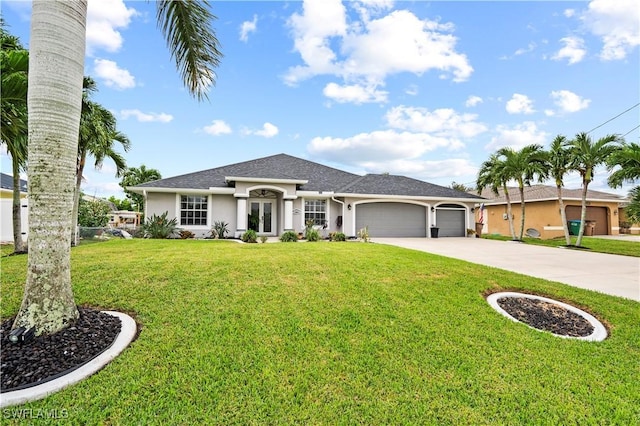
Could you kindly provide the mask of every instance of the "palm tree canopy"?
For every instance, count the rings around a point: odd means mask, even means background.
[[[546,163],[548,170],[548,175],[555,180],[556,186],[562,187],[564,183],[564,177],[569,171],[570,166],[569,149],[566,147],[567,143],[566,137],[562,135],[557,135],[551,143],[549,149],[546,154]]]
[[[498,157],[502,159],[503,163],[503,172],[508,181],[513,179],[518,183],[519,187],[528,186],[537,174],[540,177],[546,177],[547,170],[544,165],[545,156],[542,145],[536,144],[532,144],[526,146],[519,150],[515,150],[507,147],[500,149],[497,153]]]
[[[624,182],[628,182],[632,183],[640,179],[640,145],[636,143],[624,143],[620,149],[611,154],[607,161],[609,171],[612,171],[615,167],[619,166],[620,168],[613,172],[610,176],[608,180],[609,185],[614,188],[620,187]]]
[[[222,55],[215,32],[210,24],[216,18],[211,12],[208,0],[201,1],[191,0],[178,1],[168,0],[157,0],[157,22],[165,38],[172,57],[185,84],[190,93],[199,100],[206,99],[209,88],[215,84],[216,76],[214,68],[218,67]]]
[[[27,50],[20,49],[10,50],[3,50],[0,53],[0,68],[1,90],[1,117],[0,136],[3,143],[7,143],[9,152],[14,154],[12,147],[14,140],[20,136],[27,134],[27,99],[29,55]],[[8,46],[13,46],[11,42]]]
[[[508,180],[505,176],[504,171],[504,162],[500,160],[499,156],[496,154],[492,154],[489,159],[482,163],[477,177],[476,184],[477,193],[480,195],[485,188],[490,188],[495,195],[499,195],[499,189],[506,184]]]
[[[567,145],[570,151],[571,162],[570,169],[578,171],[584,183],[589,184],[593,179],[594,169],[598,166],[605,163],[609,157],[616,151],[620,149],[620,143],[623,140],[617,135],[607,135],[594,142],[587,133],[583,132],[577,134],[573,140],[569,141]]]

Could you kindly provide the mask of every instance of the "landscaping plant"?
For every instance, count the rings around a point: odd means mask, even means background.
[[[297,234],[293,231],[285,231],[280,237],[280,241],[283,242],[297,242],[298,238]]]
[[[242,234],[241,239],[243,242],[248,243],[257,243],[257,235],[256,231],[250,229],[246,231],[246,232]]]
[[[168,212],[165,212],[159,216],[155,214],[146,219],[142,227],[143,234],[145,238],[158,239],[164,239],[168,238],[178,231],[177,222],[177,218],[168,219]]]

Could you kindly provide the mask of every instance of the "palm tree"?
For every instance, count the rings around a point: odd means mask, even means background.
[[[101,168],[105,158],[109,158],[116,164],[116,177],[120,177],[126,169],[126,162],[123,156],[114,150],[114,142],[119,142],[127,153],[131,145],[128,137],[116,129],[116,119],[112,113],[100,105],[88,99],[89,94],[95,91],[95,83],[91,78],[85,77],[84,82],[84,91],[79,136],[76,172],[76,181],[74,193],[74,202],[72,216],[71,244],[76,245],[76,229],[80,196],[80,191],[87,154],[92,155],[95,159],[95,168]]]
[[[476,182],[477,193],[480,195],[485,188],[490,188],[493,193],[497,196],[499,195],[499,190],[502,189],[505,195],[507,206],[507,216],[512,239],[516,240],[515,233],[510,196],[507,185],[509,178],[505,173],[505,164],[498,154],[492,154],[489,159],[482,163],[479,171]]]
[[[617,150],[607,158],[608,171],[612,171],[615,167],[619,166],[620,168],[613,172],[608,179],[608,184],[614,188],[619,188],[625,182],[633,183],[640,179],[640,145],[636,143],[623,143],[620,150]]]
[[[145,212],[144,205],[144,197],[141,195],[127,190],[126,188],[130,186],[135,186],[144,183],[161,179],[162,177],[159,171],[155,169],[147,169],[145,165],[142,165],[138,168],[132,167],[125,171],[119,184],[124,190],[127,197],[132,201],[133,207],[137,211]]]
[[[566,217],[566,213],[562,193],[562,189],[564,184],[563,180],[565,175],[569,172],[569,151],[566,147],[567,141],[566,137],[562,135],[557,135],[552,142],[546,154],[546,167],[551,178],[555,180],[557,190],[560,213],[565,237],[566,245],[571,245],[571,240]]]
[[[7,152],[11,155],[12,163],[13,186],[12,217],[14,248],[14,253],[25,253],[27,248],[22,236],[21,223],[22,219],[20,189],[20,172],[25,169],[27,157],[27,103],[28,69],[29,58],[28,51],[23,49],[18,38],[5,31],[4,22],[0,22],[0,36],[2,48],[0,59],[1,96],[1,118],[0,135],[2,143],[6,144]]]
[[[619,143],[623,140],[617,135],[608,135],[593,142],[590,136],[586,132],[576,134],[573,140],[569,141],[567,145],[570,151],[570,168],[579,172],[582,179],[582,195],[581,224],[577,240],[575,245],[580,246],[583,238],[587,210],[586,201],[588,186],[593,179],[595,168],[605,163],[610,156],[620,149]]]
[[[76,172],[86,37],[86,17],[88,0],[33,0],[32,7],[30,45],[28,109],[29,131],[29,196],[31,205],[29,216],[31,249],[28,256],[27,276],[22,304],[12,327],[35,327],[36,335],[53,333],[66,327],[79,316],[73,297],[70,273],[70,243],[74,180]],[[215,80],[214,70],[221,56],[215,34],[209,23],[213,17],[207,1],[163,0],[157,2],[157,18],[185,84],[191,94],[199,100],[206,98],[206,93]]]

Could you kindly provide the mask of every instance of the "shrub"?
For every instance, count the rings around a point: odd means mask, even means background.
[[[268,237],[264,235],[262,235],[261,237],[260,235],[260,239],[261,243],[266,243],[266,242],[268,239]]]
[[[344,233],[340,232],[332,232],[334,233],[330,233],[330,241],[346,241],[346,236]]]
[[[228,227],[228,223],[227,223],[223,221],[215,221],[211,231],[211,237],[214,238],[224,239],[225,238],[225,234],[229,232]]]
[[[318,230],[313,228],[309,229],[308,229],[306,233],[306,237],[307,241],[312,242],[316,242],[320,240],[320,234]]]
[[[364,242],[369,242],[370,238],[370,237],[367,225],[365,227],[359,230],[358,233],[358,238],[362,240]]]
[[[249,229],[251,230],[247,230],[241,237],[241,240],[246,243],[257,243],[257,233],[253,230]]]
[[[85,200],[81,197],[79,202],[78,211],[78,225],[82,227],[104,227],[108,224],[111,213],[111,209],[109,205],[103,201],[95,200],[91,201]]]
[[[181,239],[190,239],[195,237],[195,234],[192,232],[188,230],[180,230],[179,233]]]
[[[148,218],[146,220],[142,226],[143,233],[145,238],[158,239],[164,239],[168,238],[178,230],[176,217],[170,220],[168,218],[168,212],[165,212],[159,216],[155,214]]]
[[[280,241],[283,242],[297,242],[298,238],[297,234],[293,231],[285,231],[280,237]]]

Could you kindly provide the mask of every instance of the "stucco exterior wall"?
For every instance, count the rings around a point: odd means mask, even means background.
[[[223,221],[228,224],[227,228],[229,232],[226,236],[233,236],[233,231],[237,228],[236,223],[237,219],[236,212],[237,201],[232,195],[211,195],[210,219],[209,223],[209,228],[213,227],[214,222],[219,221]]]
[[[527,202],[525,210],[525,233],[528,228],[533,228],[540,232],[542,239],[550,239],[564,236],[563,226],[559,209],[559,204],[557,200]],[[485,225],[482,233],[506,235],[510,237],[509,223],[506,217],[507,207],[505,203],[504,205],[493,205],[485,206],[484,219]],[[608,235],[618,235],[619,224],[617,203],[597,202],[589,202],[589,206],[607,208],[607,221],[606,230]],[[521,207],[519,202],[511,205],[516,235],[519,235],[521,216]],[[581,206],[580,201],[569,200],[565,202],[565,206]],[[476,221],[480,213],[476,210]]]
[[[145,205],[145,219],[154,215],[160,215],[167,211],[169,218],[177,218],[176,205],[176,193],[147,193],[147,197]]]

